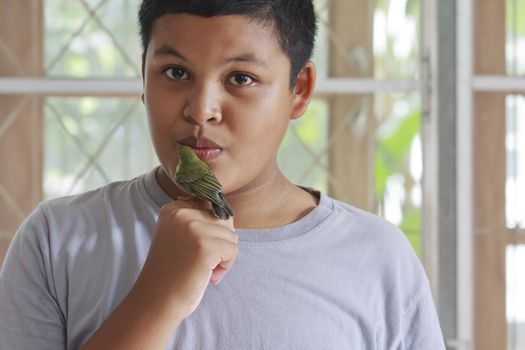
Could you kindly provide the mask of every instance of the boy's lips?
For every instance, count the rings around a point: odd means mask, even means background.
[[[194,152],[201,160],[206,161],[210,161],[217,157],[221,154],[223,148],[212,140],[205,138],[199,138],[192,136],[179,140],[177,143],[191,147]]]
[[[217,149],[221,149],[222,151],[222,147],[213,141],[209,139],[202,137],[203,138],[198,138],[194,136],[189,136],[178,141],[177,143],[191,147],[195,149],[195,148],[199,148],[206,149],[204,148]]]
[[[221,149],[215,148],[193,148],[192,146],[192,148],[194,152],[201,160],[206,161],[210,161],[214,159],[219,156],[222,151]]]

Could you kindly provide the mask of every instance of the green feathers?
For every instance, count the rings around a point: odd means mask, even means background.
[[[218,180],[205,162],[201,161],[195,154],[190,147],[182,145],[178,145],[178,149],[179,161],[176,170],[176,183],[182,190],[199,198],[210,201],[212,205],[212,210],[215,216],[221,219],[229,219],[230,216],[233,216],[233,211],[224,198],[224,190]]]

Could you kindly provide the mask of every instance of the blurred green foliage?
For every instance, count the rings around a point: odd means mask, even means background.
[[[520,39],[525,40],[524,35],[525,37],[525,3],[521,0],[507,0],[506,7],[506,14],[507,32],[513,32],[523,37]]]
[[[382,198],[386,189],[386,182],[389,176],[396,173],[403,173],[408,165],[408,158],[410,149],[415,137],[420,133],[420,110],[414,110],[410,115],[399,121],[394,129],[386,135],[377,137],[377,146],[375,157],[375,189],[377,198]]]
[[[507,74],[514,76],[521,76],[525,74],[525,64],[523,58],[523,52],[525,52],[525,2],[522,0],[507,0],[506,5],[506,50]]]
[[[419,108],[415,108],[409,114],[398,119],[391,120],[389,131],[385,134],[379,133],[376,134],[375,172],[375,189],[376,197],[381,201],[385,196],[387,189],[387,182],[389,178],[397,174],[401,174],[406,179],[405,182],[414,183],[416,179],[411,179],[412,175],[410,172],[410,151],[416,137],[420,135],[421,117]],[[415,205],[408,199],[411,188],[406,188],[405,195],[405,199],[402,207],[403,211],[402,219],[399,226],[407,235],[417,254],[421,254],[420,236],[421,222],[421,208]]]

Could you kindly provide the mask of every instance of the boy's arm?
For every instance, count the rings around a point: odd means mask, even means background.
[[[170,203],[161,209],[153,242],[143,269],[131,291],[123,301],[87,342],[81,350],[86,350],[107,348],[132,350],[160,349],[164,347],[180,323],[194,311],[200,302],[209,283],[218,284],[234,263],[238,252],[238,236],[234,233],[233,220],[223,221],[214,218],[208,210],[201,210],[184,207],[188,204],[179,201]]]
[[[46,349],[55,350],[66,349],[66,336],[65,318],[57,300],[50,260],[48,236],[48,227],[46,218],[41,206],[26,219],[17,232],[10,245],[0,273],[0,349]]]

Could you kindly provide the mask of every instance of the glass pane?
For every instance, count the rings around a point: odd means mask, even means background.
[[[158,164],[150,139],[146,117],[140,100],[133,99],[84,97],[82,98],[48,98],[45,107],[45,154],[44,187],[45,197],[49,198],[78,193],[97,188],[112,181],[128,179],[148,171]]]
[[[506,39],[507,73],[510,75],[517,75],[519,76],[525,74],[525,61],[523,58],[523,52],[525,52],[525,1],[521,0],[507,0],[507,18]]]
[[[359,46],[345,47],[345,34],[335,32],[330,18],[330,5],[335,0],[316,0],[316,6],[319,17],[319,32],[314,60],[319,70],[319,77],[324,78],[329,76],[329,69],[330,55],[341,56],[352,71],[358,71],[354,77],[366,76],[372,67],[375,79],[416,79],[419,74],[420,0],[377,0],[372,3],[373,8],[372,28],[369,29],[370,41],[374,56],[369,58],[367,53]],[[366,34],[366,28],[354,28]],[[341,18],[350,18],[353,14],[349,14]],[[364,0],[363,7],[370,6]],[[367,39],[363,37],[362,43],[366,43]]]
[[[506,220],[508,228],[525,228],[525,191],[525,97],[521,96],[508,96],[507,101],[506,152],[507,173],[506,180]]]
[[[525,245],[509,245],[506,249],[506,306],[507,322],[508,344],[508,350],[525,350],[525,279],[523,273],[525,269]]]
[[[318,27],[318,31],[312,60],[314,61],[317,70],[318,78],[328,78],[330,45],[328,28],[327,24],[329,19],[330,0],[314,0],[315,7],[319,22]]]
[[[373,42],[375,61],[375,78],[380,79],[416,79],[419,74],[420,11],[420,0],[376,0],[377,5],[374,14],[374,27]]]
[[[420,234],[421,226],[422,185],[423,168],[421,129],[421,104],[419,93],[400,95],[384,94],[376,95],[375,102],[375,112],[378,125],[375,137],[376,145],[374,162],[375,176],[375,194],[379,204],[378,212],[388,220],[397,225],[404,231],[412,244],[417,254],[421,256]]]
[[[45,67],[48,76],[89,77],[140,77],[140,65],[141,55],[136,12],[141,0],[110,0],[85,1],[45,0]]]
[[[287,133],[282,143],[278,156],[278,164],[285,175],[294,183],[305,186],[314,188],[326,192],[328,183],[328,168],[326,150],[328,143],[328,104],[322,100],[313,100],[304,116],[296,120],[291,122]]]

